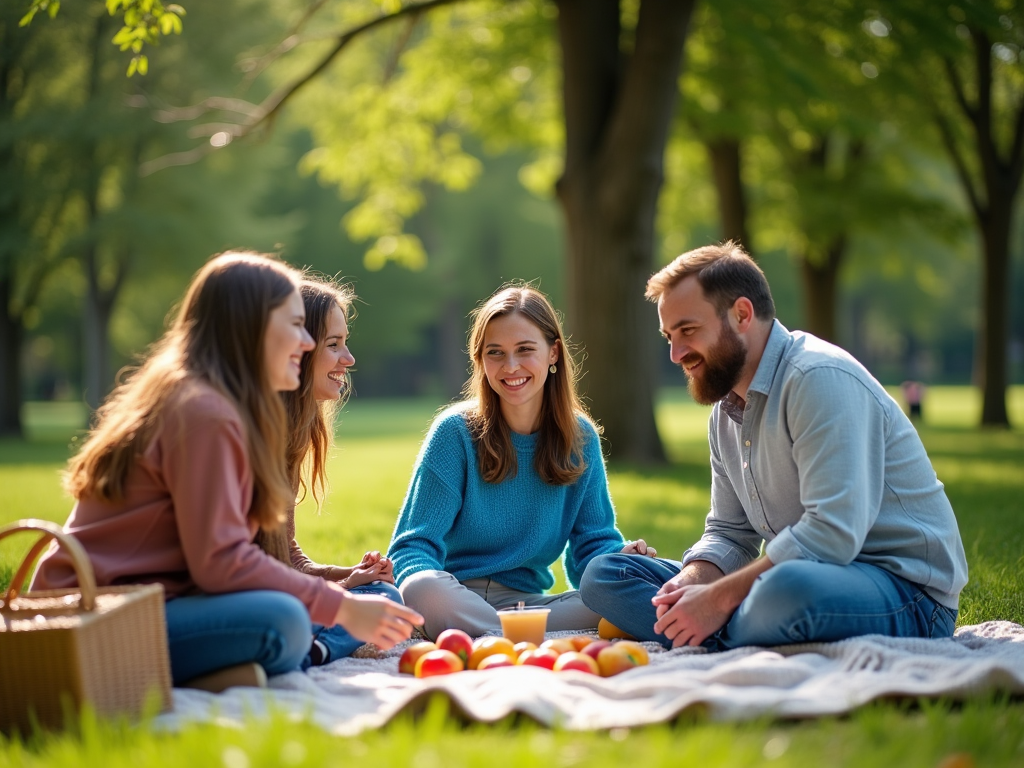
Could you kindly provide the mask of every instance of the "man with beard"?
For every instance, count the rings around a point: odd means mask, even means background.
[[[866,634],[912,637],[950,637],[968,570],[956,519],[913,425],[875,378],[848,353],[807,333],[789,331],[777,321],[768,282],[754,261],[732,242],[688,251],[649,279],[646,296],[657,303],[662,334],[669,343],[671,359],[685,371],[690,393],[697,402],[713,406],[709,426],[712,479],[711,504],[702,538],[684,553],[681,562],[617,554],[594,558],[579,587],[585,604],[631,635],[670,647],[703,645],[710,650],[841,639]]]

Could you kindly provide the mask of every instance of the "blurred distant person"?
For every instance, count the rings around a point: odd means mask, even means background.
[[[593,559],[579,588],[586,604],[629,634],[670,647],[703,645],[711,650],[837,640],[870,633],[901,637],[950,637],[968,570],[956,518],[913,425],[876,379],[845,351],[806,333],[788,331],[778,320],[767,281],[757,264],[736,244],[710,245],[684,254],[649,279],[646,296],[657,303],[662,334],[669,343],[671,360],[683,368],[692,397],[700,403],[714,406],[708,423],[712,477],[710,510],[702,538],[678,562],[613,554]]]
[[[906,380],[901,385],[901,389],[907,405],[908,414],[912,420],[918,420],[922,418],[922,405],[925,392],[925,385],[920,382],[911,380]]]

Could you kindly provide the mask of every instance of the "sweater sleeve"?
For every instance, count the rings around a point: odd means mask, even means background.
[[[464,487],[466,468],[465,455],[455,419],[461,419],[461,415],[436,421],[425,441],[413,471],[407,494],[397,520],[387,555],[393,561],[395,581],[399,585],[411,575],[424,570],[445,570],[446,556],[445,536],[451,529],[463,503],[463,493],[459,489]]]
[[[608,488],[606,470],[597,433],[589,423],[584,423],[582,427],[586,432],[585,458],[588,466],[578,482],[585,483],[582,500],[571,531],[565,558],[566,575],[571,585],[576,589],[588,564],[596,556],[621,551],[625,541],[616,526],[615,512]]]
[[[290,561],[294,569],[302,573],[319,577],[332,581],[339,581],[345,578],[346,570],[334,565],[315,563],[301,549],[296,539],[295,506],[291,504],[286,512],[286,534],[289,545]]]
[[[225,405],[201,396],[179,405],[169,416],[167,427],[163,430],[162,471],[173,503],[183,553],[192,579],[203,593],[219,594],[251,590],[275,590],[292,594],[305,604],[314,622],[332,626],[345,593],[339,586],[299,572],[269,556],[253,543],[247,515],[252,493],[252,478],[241,426],[235,413],[225,413]]]

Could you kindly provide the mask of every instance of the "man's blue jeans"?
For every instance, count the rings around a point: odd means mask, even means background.
[[[773,566],[756,580],[750,592],[721,630],[702,643],[708,650],[724,650],[744,646],[769,646],[816,641],[833,641],[870,634],[904,637],[937,638],[952,636],[957,611],[937,603],[917,586],[876,566],[855,561],[847,566],[794,559]],[[593,558],[583,576],[579,589],[585,604],[621,629],[639,639],[658,642],[669,648],[672,642],[652,629],[658,618],[651,600],[662,585],[681,571],[679,562],[634,555],[610,554]]]
[[[314,623],[312,627],[312,639],[318,640],[328,649],[328,656],[326,661],[332,661],[349,656],[364,643],[350,635],[340,624],[329,627]],[[374,594],[384,596],[402,605],[403,601],[398,589],[392,584],[378,580],[370,583],[353,588],[349,591],[358,594]],[[306,669],[311,665],[308,657],[302,662],[302,668]]]
[[[222,668],[248,662],[258,662],[270,676],[299,669],[310,648],[311,638],[311,623],[307,610],[301,601],[286,592],[259,590],[215,595],[199,595],[174,598],[166,603],[166,617],[172,676],[175,685]]]

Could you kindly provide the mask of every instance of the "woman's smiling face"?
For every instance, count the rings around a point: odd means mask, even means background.
[[[536,325],[519,312],[493,318],[488,324],[484,336],[482,359],[485,375],[490,386],[501,397],[502,409],[509,416],[508,409],[540,413],[549,366],[558,361],[559,353],[557,346],[549,343]]]
[[[348,330],[346,319],[340,307],[335,304],[331,309],[327,317],[325,337],[314,353],[315,357],[312,368],[314,379],[313,393],[316,401],[338,400],[348,386],[347,369],[355,364],[354,358],[347,346]]]

